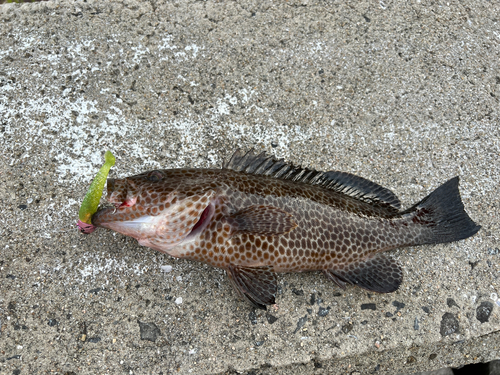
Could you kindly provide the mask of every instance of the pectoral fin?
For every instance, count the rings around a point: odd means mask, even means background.
[[[228,222],[232,227],[234,232],[244,232],[253,234],[266,236],[281,235],[289,232],[294,229],[297,225],[292,215],[285,211],[273,206],[253,205],[239,211],[226,218]]]
[[[272,266],[260,267],[253,268],[249,267],[231,266],[227,269],[227,273],[234,288],[241,297],[247,300],[259,309],[266,309],[265,305],[270,305],[275,303],[275,297],[277,289],[277,283],[275,274]]]
[[[397,261],[386,257],[382,255],[376,255],[375,257],[348,264],[338,268],[324,271],[325,275],[330,279],[336,282],[339,286],[344,287],[345,283],[356,285],[367,290],[382,293],[388,293],[396,291],[402,283],[403,277],[401,268]]]

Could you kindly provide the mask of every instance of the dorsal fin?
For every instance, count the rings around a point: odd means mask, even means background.
[[[238,149],[227,162],[223,163],[223,168],[250,174],[269,176],[280,179],[306,183],[311,185],[315,185],[347,195],[354,198],[371,204],[384,206],[392,210],[399,211],[401,206],[400,201],[393,192],[375,183],[361,177],[344,172],[333,171],[325,172],[321,172],[287,163],[282,159],[277,159],[273,156],[268,156],[265,151],[256,155],[252,149],[245,153]]]

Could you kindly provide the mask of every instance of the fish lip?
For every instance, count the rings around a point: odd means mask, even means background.
[[[99,209],[93,215],[91,219],[91,221],[92,225],[97,226],[104,226],[102,225],[106,223],[106,221],[102,221],[102,217],[109,213],[113,214],[116,210],[116,207],[112,206],[106,206],[108,207],[103,207]]]

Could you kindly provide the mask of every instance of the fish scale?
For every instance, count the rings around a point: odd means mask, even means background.
[[[350,262],[369,256],[374,252],[391,249],[409,244],[417,237],[417,226],[407,230],[408,219],[399,219],[399,224],[394,220],[390,222],[380,220],[376,217],[362,216],[346,211],[341,211],[331,206],[286,195],[280,197],[272,196],[263,196],[258,193],[262,187],[273,183],[273,180],[267,177],[254,184],[254,190],[251,194],[248,189],[244,192],[237,191],[234,186],[219,193],[231,202],[239,202],[232,205],[231,210],[236,211],[258,204],[262,206],[281,207],[297,220],[297,228],[281,235],[267,236],[245,233],[233,237],[229,231],[220,231],[219,226],[225,216],[222,210],[204,236],[195,243],[190,243],[186,249],[186,258],[203,261],[217,267],[225,268],[230,264],[253,267],[272,264],[276,272],[295,272],[328,269],[341,262]],[[225,264],[218,261],[214,264],[212,259],[220,259],[219,255],[225,255]],[[202,249],[207,247],[211,250],[204,256]]]
[[[274,303],[277,286],[275,273],[283,272],[323,271],[326,277],[342,287],[350,283],[375,292],[387,293],[397,290],[402,282],[402,272],[399,264],[381,253],[403,246],[450,242],[470,237],[480,229],[465,212],[458,190],[458,177],[451,179],[421,201],[405,211],[401,211],[399,199],[391,191],[363,178],[343,172],[321,172],[299,167],[268,155],[237,151],[222,169],[177,169],[152,171],[123,179],[108,181],[108,199],[115,207],[99,209],[92,218],[92,224],[114,230],[137,239],[141,244],[174,256],[203,262],[225,270],[238,294],[259,308]]]

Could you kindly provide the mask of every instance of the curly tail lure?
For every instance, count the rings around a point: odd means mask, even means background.
[[[102,196],[104,186],[111,167],[115,165],[115,158],[110,151],[106,151],[105,156],[105,163],[100,169],[90,186],[80,207],[79,214],[79,219],[77,223],[77,226],[82,233],[89,234],[95,230],[96,226],[93,225],[91,221],[92,216],[97,210],[99,202]]]

